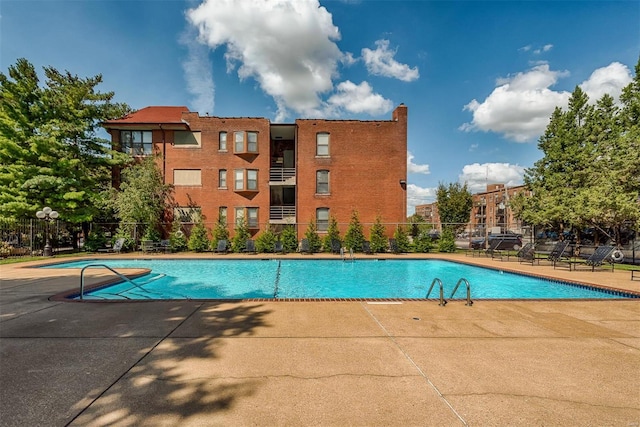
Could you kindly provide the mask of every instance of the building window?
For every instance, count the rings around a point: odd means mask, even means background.
[[[316,172],[316,194],[329,194],[329,170],[320,170]]]
[[[220,207],[219,208],[219,216],[218,221],[222,224],[226,226],[227,220],[227,208],[226,206],[222,206]]]
[[[219,135],[219,151],[227,151],[227,132],[220,132]]]
[[[219,172],[219,183],[218,187],[224,189],[228,188],[227,187],[227,170],[223,169],[220,169]]]
[[[259,228],[258,215],[258,208],[247,208],[247,224],[249,228]]]
[[[239,191],[258,191],[258,171],[253,169],[246,170],[244,169],[238,169],[234,171],[234,190]]]
[[[201,132],[178,131],[174,131],[174,146],[179,147],[189,147],[193,148],[201,146]]]
[[[316,209],[316,227],[317,231],[326,231],[328,230],[329,222],[329,208],[320,208]]]
[[[197,222],[200,218],[201,214],[201,209],[192,207],[175,207],[174,210],[174,218],[178,220],[182,223],[193,223]]]
[[[258,152],[258,136],[257,132],[247,132],[247,152],[254,153]]]
[[[258,132],[239,132],[234,132],[234,153],[258,153]]]
[[[235,224],[236,226],[240,225],[240,223],[244,221],[245,215],[245,209],[242,207],[236,207],[235,210]]]
[[[327,133],[319,133],[316,135],[317,141],[317,146],[316,155],[319,156],[329,156],[329,134]]]
[[[201,186],[201,169],[174,169],[173,174],[174,175],[173,184],[176,186]]]
[[[120,136],[121,147],[123,152],[128,153],[134,156],[144,156],[151,155],[153,147],[152,140],[152,131],[121,131]]]

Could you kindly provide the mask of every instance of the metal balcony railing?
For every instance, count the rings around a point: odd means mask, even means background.
[[[296,176],[296,172],[295,168],[271,168],[269,175],[269,182],[285,182],[293,178],[294,180]]]
[[[296,206],[271,206],[270,209],[270,220],[283,220],[287,218],[295,218],[296,214]]]

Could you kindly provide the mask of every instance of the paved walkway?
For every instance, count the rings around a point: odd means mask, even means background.
[[[0,266],[0,426],[70,425],[95,426],[348,426],[553,426],[640,426],[640,300],[604,301],[477,301],[471,308],[456,300],[441,308],[434,300],[396,303],[346,302],[248,302],[226,303],[187,301],[118,303],[73,303],[48,300],[52,295],[78,286],[78,271],[25,268],[22,264]],[[629,272],[577,272],[457,255],[459,260],[600,284],[620,289],[640,290],[640,281],[631,281]],[[104,280],[106,275],[98,270],[89,270],[89,284]]]

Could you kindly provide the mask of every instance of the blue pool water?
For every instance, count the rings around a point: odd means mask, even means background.
[[[249,260],[194,260],[112,259],[74,262],[52,265],[45,268],[81,268],[90,264],[105,264],[117,270],[124,268],[150,268],[152,273],[134,280],[134,284],[123,282],[84,293],[86,299],[237,299],[260,298],[424,298],[434,278],[439,278],[443,284],[445,298],[449,299],[454,287],[461,277],[470,281],[472,299],[591,299],[628,298],[632,295],[554,281],[440,260],[358,260],[346,263],[341,260],[295,260],[291,259]],[[454,298],[466,298],[465,286],[461,286]],[[429,298],[438,298],[437,284]]]

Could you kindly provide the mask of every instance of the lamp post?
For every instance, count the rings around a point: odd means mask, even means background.
[[[44,221],[46,225],[45,230],[45,245],[44,249],[43,256],[52,256],[52,249],[50,241],[49,230],[49,223],[54,220],[58,218],[59,215],[57,211],[53,210],[49,207],[44,207],[43,210],[37,212],[36,217]]]

